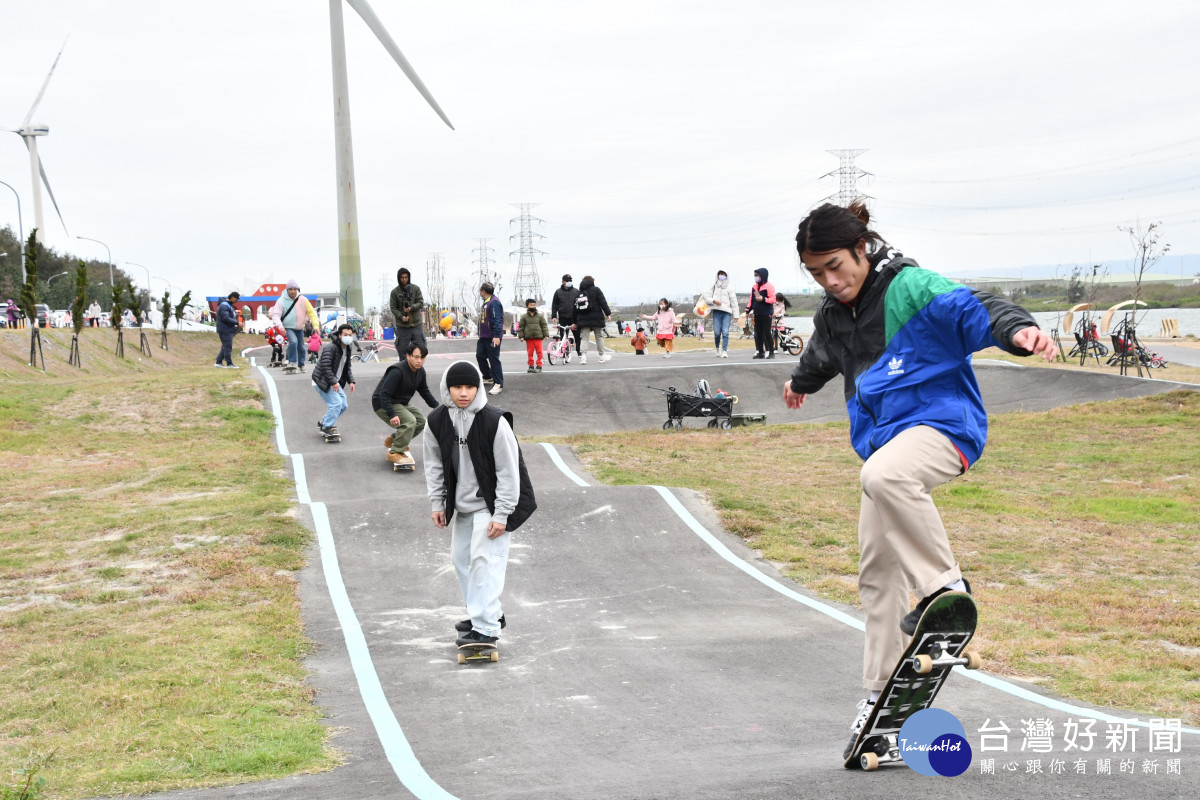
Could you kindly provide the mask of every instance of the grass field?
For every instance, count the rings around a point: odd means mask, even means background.
[[[1147,398],[1085,405],[1040,413],[994,415],[985,455],[967,474],[934,491],[957,556],[978,597],[982,614],[977,646],[993,672],[1040,684],[1055,693],[1102,705],[1200,722],[1200,471],[1200,393],[1176,392]],[[611,484],[665,483],[704,491],[726,526],[803,585],[833,600],[856,605],[858,476],[861,463],[849,446],[847,424],[785,425],[718,431],[696,429],[566,437],[597,477]],[[677,463],[679,469],[663,471],[664,462]]]
[[[27,331],[0,335],[0,458],[4,458],[0,577],[0,781],[39,754],[54,753],[44,771],[48,797],[71,798],[243,781],[328,768],[336,761],[300,663],[305,650],[295,580],[310,533],[294,518],[292,490],[268,437],[274,424],[246,370],[213,370],[214,335],[172,333],[169,352],[158,350],[158,332],[152,333],[153,357],[142,356],[128,334],[124,362],[111,356],[115,332],[99,330],[84,332],[82,373],[65,364],[69,332],[47,331],[45,376],[22,363],[28,355]]]

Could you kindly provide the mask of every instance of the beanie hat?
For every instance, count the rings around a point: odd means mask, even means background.
[[[299,290],[299,286],[298,282],[294,279],[287,280],[286,289],[295,289]]]
[[[480,387],[480,378],[478,370],[471,363],[464,361],[457,361],[450,366],[446,373],[446,387],[459,386],[469,386]]]

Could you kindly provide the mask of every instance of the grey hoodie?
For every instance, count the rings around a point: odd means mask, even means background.
[[[458,446],[452,454],[458,479],[455,494],[455,510],[459,513],[471,513],[487,509],[486,502],[479,495],[479,485],[465,441],[478,411],[487,405],[487,393],[483,390],[481,373],[480,388],[471,404],[465,409],[457,408],[449,392],[444,371],[439,381],[439,398],[446,409],[457,436]],[[501,417],[493,446],[493,456],[496,466],[497,479],[495,509],[491,521],[501,525],[507,525],[508,517],[516,508],[520,490],[518,444],[515,435],[506,419]],[[424,467],[428,493],[434,511],[445,511],[444,469],[439,444],[432,432],[427,431],[423,438]],[[478,374],[478,367],[471,362],[467,362]]]

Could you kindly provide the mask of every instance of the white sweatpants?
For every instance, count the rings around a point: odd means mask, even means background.
[[[500,633],[499,619],[502,614],[500,599],[504,587],[510,536],[507,532],[494,539],[488,539],[487,532],[491,516],[486,508],[476,512],[456,513],[452,523],[452,557],[464,602],[474,630],[488,636],[498,637]]]

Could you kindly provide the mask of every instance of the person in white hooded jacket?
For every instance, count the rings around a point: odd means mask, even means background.
[[[512,426],[512,414],[487,402],[487,393],[480,390],[483,375],[473,363],[458,360],[443,375],[438,388],[442,404],[429,414],[423,449],[425,474],[434,524],[440,528],[452,525],[451,555],[469,618],[456,624],[457,644],[494,644],[506,623],[500,600],[504,587],[509,545],[509,533],[519,527],[537,508],[533,492]]]
[[[703,298],[708,304],[712,312],[714,343],[718,357],[728,358],[728,352],[729,332],[733,316],[738,306],[736,294],[730,285],[727,274],[724,270],[719,270],[712,288],[707,292],[703,294]]]

